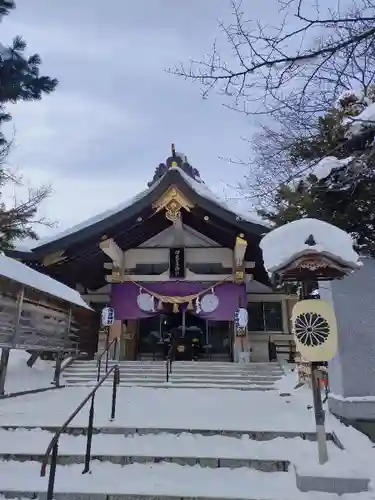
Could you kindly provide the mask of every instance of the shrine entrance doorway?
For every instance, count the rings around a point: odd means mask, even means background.
[[[138,336],[138,359],[165,359],[173,341],[176,345],[176,360],[222,360],[229,361],[232,357],[232,326],[230,322],[205,320],[187,311],[176,313],[161,313],[149,318],[139,319]]]

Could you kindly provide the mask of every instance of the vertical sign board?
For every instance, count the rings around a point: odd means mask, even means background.
[[[185,249],[182,247],[176,247],[170,248],[169,255],[169,270],[170,278],[185,278]]]

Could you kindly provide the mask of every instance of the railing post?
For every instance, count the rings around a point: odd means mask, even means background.
[[[97,363],[98,370],[97,371],[97,381],[98,383],[100,379],[101,367],[101,359],[100,357]]]
[[[92,396],[91,400],[91,404],[89,414],[89,418],[87,436],[86,450],[85,459],[85,464],[84,469],[81,474],[84,474],[90,471],[91,451],[92,440],[93,430],[94,414],[95,396],[95,392]]]
[[[112,422],[115,418],[116,409],[117,391],[117,386],[119,385],[120,381],[120,374],[119,369],[116,365],[114,372],[113,380],[112,395],[111,414],[110,419]]]
[[[54,379],[53,381],[56,387],[60,387],[60,378],[62,359],[63,353],[57,352],[56,358],[56,362],[54,375]]]
[[[58,453],[58,438],[56,442],[54,445],[52,450],[51,461],[50,471],[48,483],[47,495],[46,500],[53,500],[54,492],[54,488],[56,472]]]
[[[4,395],[5,393],[5,386],[7,370],[9,361],[10,353],[10,349],[8,348],[2,348],[2,350],[0,360],[0,395]]]
[[[116,360],[117,349],[118,339],[116,336],[114,343],[113,352],[112,360]]]
[[[107,373],[108,370],[109,352],[109,335],[110,331],[109,327],[105,327],[107,328],[106,345],[106,362],[105,367]]]
[[[168,384],[169,380],[169,363],[170,361],[168,357],[167,356],[166,363],[166,381]]]
[[[16,347],[20,340],[22,329],[20,322],[21,321],[22,313],[24,298],[25,290],[25,286],[23,285],[20,290],[17,296],[17,303],[16,314],[14,330],[12,342],[12,347]]]

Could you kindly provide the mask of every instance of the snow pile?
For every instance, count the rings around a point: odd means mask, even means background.
[[[326,178],[330,175],[332,171],[340,169],[345,166],[349,164],[354,158],[351,156],[341,160],[334,156],[327,156],[318,162],[310,173],[315,176],[319,181]]]
[[[50,387],[53,380],[54,372],[53,361],[43,361],[38,358],[32,367],[27,366],[27,361],[30,357],[30,354],[23,350],[12,349],[10,352],[6,378],[5,393],[10,393],[30,390]],[[0,347],[0,355],[2,350]]]
[[[345,122],[350,124],[349,127],[349,133],[355,135],[361,133],[365,127],[375,127],[375,103],[372,103],[364,109],[361,113],[356,116],[350,117],[351,118],[346,118]]]
[[[275,229],[267,234],[259,243],[263,253],[263,260],[266,268],[269,273],[276,272],[289,263],[304,254],[322,253],[353,269],[358,269],[361,265],[358,254],[354,251],[352,238],[344,231],[328,223],[316,219],[304,218],[287,224]],[[311,234],[316,244],[312,246],[306,243]]]
[[[88,309],[91,309],[82,298],[78,292],[60,282],[33,269],[9,257],[0,254],[0,276],[3,276],[11,280],[58,298],[69,303]]]
[[[292,394],[296,387],[299,381],[298,376],[297,369],[286,374],[280,379],[275,383],[275,387],[279,392],[280,393],[287,393]]]

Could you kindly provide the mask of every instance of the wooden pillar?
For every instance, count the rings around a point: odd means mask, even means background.
[[[120,357],[119,356],[120,347],[122,330],[122,321],[120,320],[115,320],[113,325],[110,326],[109,337],[109,342],[110,342],[116,338],[117,338],[116,358]],[[112,346],[110,352],[112,353],[114,349],[114,346]]]
[[[138,320],[128,320],[125,328],[125,325],[123,329],[122,342],[122,347],[121,351],[123,359],[128,360],[136,360],[137,356],[137,344]]]

